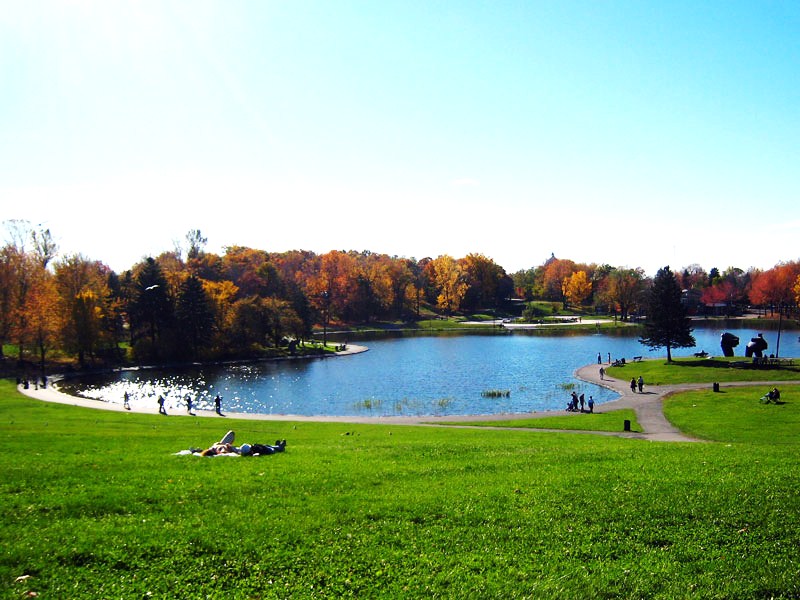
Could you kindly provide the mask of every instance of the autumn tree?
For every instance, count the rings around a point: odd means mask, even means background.
[[[388,315],[390,307],[394,304],[394,291],[391,274],[392,259],[385,254],[361,253],[354,264],[355,268],[349,304],[346,316],[349,320],[368,322],[373,319]]]
[[[50,351],[58,345],[62,313],[59,309],[59,298],[53,275],[43,267],[36,271],[34,284],[31,289],[26,306],[28,317],[29,338],[32,344],[37,349],[41,369],[44,374],[47,356]]]
[[[457,261],[448,255],[442,255],[433,260],[433,269],[435,276],[436,287],[438,291],[437,302],[437,307],[444,311],[448,315],[458,310],[460,306],[468,287],[464,279],[464,274],[463,270]]]
[[[642,269],[633,269],[620,267],[609,271],[604,281],[603,298],[615,308],[619,309],[622,321],[628,320],[630,312],[642,302],[642,295],[645,288],[645,277]]]
[[[647,292],[646,304],[647,308],[647,318],[645,322],[645,330],[639,342],[652,349],[666,347],[668,363],[672,361],[671,352],[673,348],[694,347],[695,341],[686,310],[681,301],[681,288],[674,273],[667,266],[659,270],[650,288]]]
[[[543,281],[544,295],[546,299],[561,302],[564,308],[567,309],[566,283],[571,275],[577,270],[574,261],[566,259],[558,259],[553,256],[546,264],[543,273]]]
[[[265,284],[263,277],[264,272],[260,269],[270,260],[267,252],[246,247],[238,246],[227,247],[222,259],[223,267],[223,277],[233,282],[239,289],[242,296],[249,296],[254,295],[265,296],[263,292]]]
[[[263,303],[263,299],[256,296],[248,296],[237,301],[232,308],[230,335],[231,341],[239,351],[253,351],[265,345],[269,329],[269,318]]]
[[[415,295],[413,287],[415,279],[415,272],[416,264],[413,260],[396,258],[391,260],[387,267],[387,274],[389,279],[391,303],[390,310],[392,314],[395,318],[402,318],[406,312],[414,312],[416,307],[414,301]]]
[[[587,275],[586,271],[581,270],[574,273],[567,278],[566,283],[566,294],[567,302],[574,306],[580,306],[591,296],[592,290],[592,284]]]
[[[496,307],[503,299],[509,295],[513,289],[513,284],[503,268],[496,264],[492,259],[481,254],[473,253],[460,260],[468,287],[463,303],[468,309],[475,309],[481,307]]]
[[[19,262],[21,258],[17,250],[10,245],[5,245],[0,251],[0,358],[4,357],[3,347],[11,338],[13,330],[14,314],[17,308],[16,284]]]
[[[250,351],[271,345],[277,348],[286,334],[296,334],[302,327],[302,322],[287,301],[274,298],[262,298],[255,296],[250,296],[237,302],[234,307],[232,326],[232,332],[235,343],[239,348]]]
[[[794,295],[792,290],[795,281],[800,272],[800,263],[794,262],[780,264],[766,271],[753,273],[750,298],[753,303],[775,311],[776,307],[780,312],[794,306]]]
[[[330,251],[305,266],[306,278],[306,293],[311,304],[321,314],[321,319],[327,322],[331,318],[344,318],[350,309],[350,304],[355,291],[357,277],[358,273],[356,261],[352,254],[339,251]]]
[[[214,345],[217,350],[227,348],[229,340],[228,332],[232,326],[234,312],[233,308],[239,292],[238,287],[232,282],[228,280],[216,281],[201,280],[210,308],[213,312],[213,321],[215,325],[214,334],[215,338]]]
[[[10,220],[4,222],[8,242],[3,249],[0,273],[4,290],[0,296],[0,333],[3,337],[0,342],[10,339],[17,343],[19,361],[23,360],[30,330],[28,320],[29,316],[26,306],[32,285],[38,271],[45,268],[52,257],[51,252],[55,251],[49,233],[39,232],[26,220]]]
[[[64,347],[77,354],[79,362],[83,366],[87,355],[94,359],[98,350],[104,345],[106,329],[104,323],[106,312],[106,302],[109,296],[107,281],[108,268],[101,263],[90,260],[78,253],[64,258],[55,264],[54,272],[56,285],[58,290],[63,318],[61,336]]]

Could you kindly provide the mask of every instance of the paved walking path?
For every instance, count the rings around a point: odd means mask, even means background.
[[[587,365],[576,370],[575,375],[579,379],[611,389],[620,394],[619,399],[600,405],[602,411],[630,408],[635,410],[638,422],[643,432],[633,436],[654,441],[689,442],[705,441],[688,436],[673,426],[665,417],[663,411],[663,400],[670,395],[679,392],[700,389],[711,389],[712,383],[691,383],[656,386],[644,384],[643,393],[633,392],[630,387],[630,379],[616,379],[606,375],[601,381],[599,371],[601,366],[607,369],[607,365]],[[743,381],[737,382],[720,383],[720,390],[729,387],[745,387],[754,386],[766,389],[778,385],[793,385],[800,384],[798,381]],[[631,363],[629,368],[633,369],[635,363]]]

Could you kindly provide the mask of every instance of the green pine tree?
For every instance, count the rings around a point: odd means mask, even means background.
[[[640,343],[652,349],[666,347],[668,363],[672,361],[671,352],[673,348],[695,347],[695,341],[685,307],[681,301],[681,289],[673,272],[667,266],[659,270],[647,295],[647,315],[644,334],[640,339]]]

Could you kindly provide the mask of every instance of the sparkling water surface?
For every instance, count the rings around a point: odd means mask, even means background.
[[[271,361],[230,365],[214,365],[177,369],[138,369],[62,381],[59,386],[65,392],[101,401],[121,403],[127,390],[132,407],[153,407],[159,394],[164,395],[167,412],[186,412],[185,396],[189,395],[198,410],[213,410],[215,395],[222,396],[222,412],[295,415],[366,416],[458,415],[529,412],[564,408],[573,389],[600,404],[615,399],[618,395],[604,388],[576,380],[572,374],[577,368],[596,361],[599,352],[605,362],[610,352],[612,358],[640,356],[651,358],[666,356],[664,351],[651,352],[638,342],[637,335],[571,333],[554,335],[516,333],[503,335],[470,335],[396,338],[354,342],[369,347],[369,352],[336,358]],[[735,354],[743,356],[746,343],[761,330],[701,327],[695,329],[696,347],[672,351],[674,357],[689,356],[701,350],[721,356],[719,341],[722,331],[730,331],[741,338]],[[798,330],[782,331],[780,345],[780,356],[800,356]],[[768,353],[776,351],[777,331],[762,331],[769,344]]]

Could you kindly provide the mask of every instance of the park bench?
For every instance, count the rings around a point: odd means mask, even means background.
[[[632,360],[634,361],[632,362],[641,362],[643,357],[641,356],[634,356]]]

